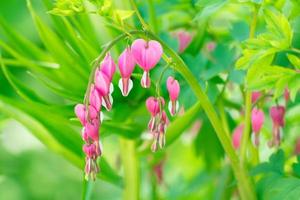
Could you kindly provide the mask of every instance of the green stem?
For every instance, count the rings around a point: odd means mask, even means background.
[[[295,48],[291,48],[291,50],[295,52],[300,54],[300,49]]]
[[[148,0],[149,9],[148,10],[150,18],[150,24],[153,29],[153,32],[156,33],[158,32],[158,27],[156,17],[155,8],[153,2],[153,0]]]
[[[162,71],[156,84],[156,93],[159,97],[160,95],[160,84],[162,80],[164,74],[168,68],[169,65],[168,62]]]
[[[251,106],[252,102],[251,101],[251,95],[252,95],[251,91],[247,90],[245,97],[245,112],[244,129],[242,137],[241,147],[240,156],[240,160],[241,164],[244,164],[246,157],[248,143],[250,134],[251,124]],[[250,27],[250,31],[249,38],[253,38],[255,36],[255,32],[257,24],[257,20],[259,8],[260,7],[255,5],[254,9],[254,13]]]
[[[124,169],[124,180],[125,184],[123,200],[136,200],[140,199],[139,196],[139,188],[140,182],[138,160],[136,150],[136,145],[134,140],[129,140],[124,138],[120,138],[121,157]]]
[[[138,18],[140,22],[141,23],[144,30],[149,30],[149,27],[148,26],[142,17],[134,1],[135,0],[129,0]]]

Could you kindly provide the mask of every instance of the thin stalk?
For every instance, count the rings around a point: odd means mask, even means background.
[[[160,84],[162,80],[164,74],[168,68],[169,66],[169,64],[166,64],[166,65],[162,71],[156,84],[156,93],[159,97],[160,95]]]
[[[244,164],[246,157],[248,143],[250,134],[251,122],[251,103],[252,105],[251,98],[251,91],[247,90],[245,97],[245,112],[244,129],[242,137],[241,147],[240,156],[240,160],[241,164]],[[255,32],[257,24],[257,20],[259,8],[260,7],[255,5],[254,8],[254,12],[251,24],[250,25],[250,31],[249,38],[253,38],[255,36]]]
[[[137,154],[136,151],[136,145],[134,140],[129,140],[124,138],[120,138],[121,157],[124,169],[124,179],[125,185],[123,197],[124,200],[139,200],[139,192],[140,178]]]
[[[149,30],[149,27],[148,26],[141,15],[134,1],[135,0],[129,0],[131,5],[133,8],[141,24],[142,24],[143,30]]]

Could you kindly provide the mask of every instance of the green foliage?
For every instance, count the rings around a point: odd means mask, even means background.
[[[236,69],[249,69],[246,78],[248,90],[265,90],[274,89],[274,98],[278,98],[282,95],[285,88],[289,88],[291,91],[291,99],[294,100],[299,89],[297,85],[299,74],[294,70],[281,66],[274,65],[274,58],[279,52],[291,49],[293,34],[290,24],[285,16],[278,11],[268,7],[264,8],[264,17],[266,24],[267,31],[254,38],[248,39],[244,44],[243,54],[236,63]],[[298,63],[298,59],[295,55],[289,54],[287,56],[292,64],[297,68]]]
[[[252,175],[257,175],[261,174],[261,177],[258,183],[256,188],[258,193],[259,199],[269,200],[272,199],[296,199],[299,197],[300,179],[289,175],[287,176],[284,171],[284,167],[285,161],[284,153],[281,149],[270,156],[269,162],[265,162],[260,164],[252,170]],[[295,163],[293,166],[296,176],[299,171],[298,167],[299,163]]]
[[[82,0],[56,0],[55,7],[51,10],[48,12],[51,14],[63,16],[67,16],[72,15],[76,13],[80,13],[84,11],[84,9],[83,5]]]
[[[41,15],[44,11],[36,8],[36,2],[27,0],[27,6],[39,38],[29,39],[6,19],[0,17],[0,43],[1,51],[0,62],[1,66],[0,75],[0,121],[2,125],[7,118],[13,118],[22,124],[49,149],[62,157],[80,170],[84,168],[84,158],[80,133],[81,125],[74,115],[74,105],[83,101],[90,73],[95,59],[116,35],[123,33],[122,39],[110,51],[115,61],[123,48],[138,37],[160,40],[164,47],[164,59],[151,72],[151,78],[154,84],[161,73],[165,61],[171,61],[173,69],[167,71],[162,80],[162,96],[169,99],[165,83],[168,75],[173,75],[179,80],[181,87],[179,102],[186,112],[174,118],[169,116],[170,120],[166,134],[166,148],[154,154],[150,153],[150,142],[143,138],[150,117],[145,107],[145,101],[148,96],[155,95],[155,87],[145,90],[140,87],[141,70],[137,66],[132,77],[134,88],[127,98],[123,97],[116,86],[120,77],[118,71],[112,80],[115,86],[113,94],[114,104],[111,112],[104,112],[105,120],[101,125],[101,139],[104,143],[104,153],[98,161],[101,169],[98,177],[103,181],[111,183],[119,190],[124,190],[128,199],[147,199],[151,196],[155,199],[230,199],[236,196],[245,197],[239,187],[247,186],[247,169],[251,172],[259,199],[295,199],[299,196],[300,158],[292,165],[293,173],[285,172],[290,163],[285,161],[284,152],[288,153],[291,149],[299,126],[299,115],[297,110],[290,113],[299,102],[300,77],[299,72],[300,64],[298,45],[299,35],[296,28],[299,23],[296,19],[299,13],[299,0],[273,1],[246,0],[242,1],[201,0],[195,1],[180,0],[162,1],[137,1],[140,13],[155,33],[141,31],[136,35],[130,35],[132,29],[141,25],[130,18],[138,11],[129,9],[125,2],[109,0],[58,0],[54,3],[49,0],[42,1],[50,15]],[[293,101],[286,104],[287,114],[283,145],[284,151],[280,150],[272,155],[267,163],[263,161],[251,170],[251,166],[255,165],[250,154],[240,166],[239,150],[234,151],[231,144],[230,133],[242,119],[244,90],[262,90],[267,94],[271,89],[274,98],[268,102],[263,99],[259,105],[265,112],[275,99],[279,99],[287,87]],[[183,29],[193,35],[193,39],[184,52],[176,53],[179,43],[173,32]],[[83,180],[82,189],[82,199],[92,199],[94,192],[99,190],[98,181],[94,184]],[[258,13],[256,35],[248,40],[252,16],[252,8]],[[159,185],[155,176],[154,166],[163,161],[163,184]],[[271,137],[271,123],[266,112],[263,136],[267,138]],[[188,132],[195,119],[201,120],[202,125],[197,134]],[[266,147],[263,143],[257,153],[265,153]],[[0,161],[6,165],[7,156]],[[228,163],[236,163],[232,169]],[[82,179],[81,172],[76,178]],[[208,48],[207,44],[212,44],[213,48]],[[252,191],[248,187],[244,191]]]

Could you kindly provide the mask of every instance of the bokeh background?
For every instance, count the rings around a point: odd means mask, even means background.
[[[0,200],[81,199],[82,191],[87,188],[91,199],[122,199],[122,188],[115,184],[115,175],[100,179],[86,187],[83,183],[83,171],[52,145],[56,144],[65,146],[83,161],[84,157],[81,151],[80,127],[74,119],[73,106],[82,100],[90,68],[90,63],[100,52],[103,45],[120,33],[102,17],[91,15],[87,24],[85,16],[74,19],[65,18],[73,23],[71,29],[78,31],[82,39],[74,42],[61,18],[47,13],[53,6],[53,1],[32,0],[31,3],[35,13],[60,40],[68,49],[70,45],[76,53],[63,50],[55,54],[54,40],[46,40],[47,31],[42,39],[29,11],[26,0],[0,0],[1,30],[0,34],[1,46],[1,56],[8,58],[4,62],[6,70],[0,71]],[[123,176],[122,155],[127,153],[119,146],[120,137],[136,141],[140,180],[141,199],[228,199],[228,194],[236,198],[235,184],[229,164],[211,126],[203,112],[194,112],[174,134],[174,141],[165,151],[154,155],[144,150],[145,130],[149,117],[144,107],[144,101],[154,90],[144,92],[138,86],[125,101],[116,87],[115,106],[112,114],[107,114],[108,121],[103,130],[103,140],[105,159],[116,173]],[[227,107],[228,127],[231,132],[242,119],[240,110],[243,95],[238,86],[243,83],[245,72],[234,70],[234,63],[240,55],[241,49],[240,42],[246,39],[249,33],[250,10],[247,5],[239,6],[213,1],[210,9],[203,10],[206,1],[183,1],[176,0],[168,1],[156,0],[154,10],[156,11],[159,36],[175,50],[178,50],[178,42],[172,33],[181,27],[195,35],[193,42],[181,56],[186,62],[214,104],[220,107],[220,94],[223,90],[222,85],[228,81],[228,85],[221,100]],[[283,144],[286,154],[292,157],[295,143],[299,133],[300,106],[296,104],[300,101],[299,94],[295,101],[289,104],[290,109],[287,114],[288,127],[283,130],[288,136]],[[265,147],[271,136],[271,122],[268,118],[263,129],[262,137],[261,160],[265,162],[274,150]],[[186,111],[192,108],[196,100],[191,90],[179,76],[182,86],[181,103]],[[300,17],[293,19],[295,47],[300,47]],[[150,8],[146,1],[138,1],[139,8],[147,21],[151,23]],[[17,34],[31,41],[30,45],[25,42],[20,45],[21,38],[6,31],[8,26]],[[4,48],[5,44],[29,60],[15,59],[16,55]],[[278,55],[275,62],[288,66],[288,60],[284,55]],[[67,61],[62,61],[66,54],[80,64],[77,68]],[[45,127],[58,143],[48,140],[40,126]],[[117,58],[118,54],[124,47],[125,42],[113,49],[113,58]],[[50,68],[57,65],[67,66],[65,71],[53,72]],[[154,81],[159,75],[164,63],[160,63],[153,73]],[[114,1],[118,7],[129,8],[129,3],[124,1]],[[265,30],[265,24],[261,21],[258,26],[258,32]],[[216,47],[208,52],[207,45],[213,43]],[[265,107],[265,114],[273,103],[269,101]],[[125,135],[123,125],[131,127]],[[162,168],[162,183],[157,175]],[[32,43],[43,52],[30,48]],[[40,71],[33,67],[35,64],[44,70]],[[163,94],[166,98],[165,85],[162,85]],[[76,70],[83,74],[75,77]],[[133,110],[135,114],[128,116],[128,112]],[[15,86],[10,83],[7,76],[14,82]],[[284,104],[284,100],[280,98],[279,103]],[[138,85],[140,81],[136,80],[134,84]],[[132,24],[138,24],[133,19]],[[84,52],[79,51],[84,46]],[[136,69],[137,74],[142,70]],[[38,51],[39,55],[33,56]],[[87,7],[92,8],[89,3]]]

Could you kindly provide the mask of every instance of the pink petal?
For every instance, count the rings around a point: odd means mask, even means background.
[[[158,42],[153,40],[147,41],[146,41],[143,39],[138,39],[134,41],[131,47],[133,57],[139,66],[146,71],[148,71],[154,67],[159,61],[161,58],[163,51],[161,44]]]
[[[109,81],[111,81],[116,69],[116,66],[110,54],[108,53],[107,53],[103,61],[101,62],[100,67],[101,71],[108,77]]]
[[[284,119],[285,113],[285,107],[281,106],[274,106],[270,108],[270,115],[274,125],[276,126],[280,126],[283,127],[285,123]]]
[[[136,62],[135,64],[135,60],[131,52],[131,51],[130,47],[129,47],[125,49],[120,56],[118,62],[118,64],[120,72],[122,78],[130,78],[131,75],[134,69]]]
[[[189,32],[183,31],[178,31],[177,35],[179,42],[179,53],[182,53],[188,46],[192,40],[192,36]]]
[[[167,89],[169,93],[169,98],[170,96],[171,101],[176,101],[178,98],[180,91],[180,86],[177,80],[176,81],[173,77],[169,76],[171,77],[168,77],[167,82]]]
[[[256,91],[252,92],[251,102],[254,103],[258,100],[261,96],[262,95],[260,91]]]
[[[90,105],[91,105],[99,112],[101,109],[101,105],[102,103],[100,94],[99,94],[94,85],[94,84],[91,85],[90,94],[89,101]]]
[[[109,79],[102,71],[98,70],[97,69],[95,76],[95,86],[101,96],[105,96],[109,94],[110,88],[110,83]]]
[[[75,113],[77,117],[80,121],[83,126],[84,126],[86,121],[85,110],[85,105],[81,104],[77,104],[75,107]]]
[[[89,137],[90,138],[94,141],[98,141],[99,139],[99,128],[100,124],[98,120],[96,119],[92,120],[91,122],[87,122],[85,126],[85,130],[87,134]]]
[[[254,132],[255,133],[259,133],[263,125],[264,121],[264,115],[263,111],[256,108],[255,107],[252,111],[251,119],[252,125],[252,129]]]
[[[146,106],[148,110],[151,114],[153,116],[155,116],[159,111],[159,101],[154,97],[149,97],[146,101]]]
[[[235,149],[238,149],[240,146],[241,141],[244,128],[244,124],[240,124],[234,131],[232,135],[232,142]]]

